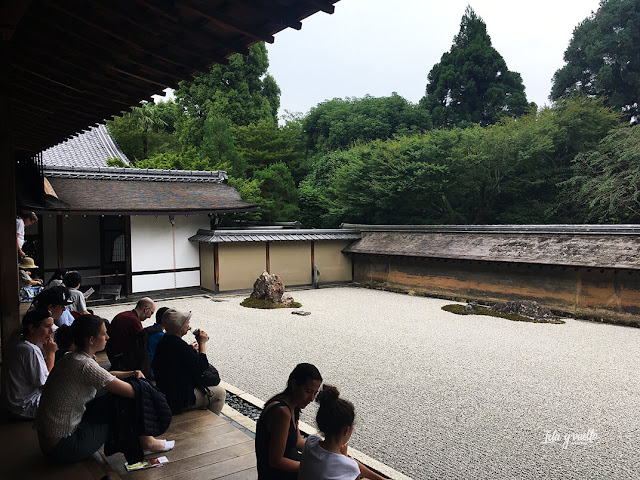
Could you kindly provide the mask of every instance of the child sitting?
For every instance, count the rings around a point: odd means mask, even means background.
[[[325,437],[324,441],[319,435],[312,435],[307,438],[300,463],[298,480],[352,480],[364,478],[375,480],[383,480],[383,478],[347,455],[347,443],[352,435],[355,416],[355,410],[353,405],[350,401],[339,398],[339,391],[335,387],[325,384],[317,396],[316,400],[320,405],[316,418],[318,427]]]

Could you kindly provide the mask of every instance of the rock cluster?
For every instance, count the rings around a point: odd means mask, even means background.
[[[270,274],[266,271],[263,272],[254,283],[253,287],[253,291],[250,296],[251,298],[268,300],[277,303],[283,303],[288,305],[294,302],[293,298],[289,293],[285,292],[285,285],[277,274]]]
[[[540,321],[546,321],[550,322],[556,320],[556,318],[550,310],[540,305],[534,301],[513,301],[498,303],[489,308],[494,312],[504,314],[515,314],[531,318]]]

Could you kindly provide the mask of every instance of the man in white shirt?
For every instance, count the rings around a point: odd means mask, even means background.
[[[24,237],[25,233],[25,227],[35,224],[38,220],[38,218],[34,212],[26,212],[19,215],[16,220],[17,242],[18,258],[21,259],[26,256],[22,249],[25,241]]]

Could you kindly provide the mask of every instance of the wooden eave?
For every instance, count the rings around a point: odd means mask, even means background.
[[[273,0],[269,2],[257,2],[250,0],[178,0],[171,2],[157,2],[149,0],[117,0],[110,2],[94,0],[33,0],[1,3],[3,49],[2,56],[14,149],[33,155],[64,140],[90,126],[110,118],[169,87],[176,87],[180,80],[191,80],[194,74],[207,70],[213,63],[228,63],[227,57],[235,53],[247,53],[249,46],[261,40],[272,42],[276,33],[288,27],[299,29],[303,19],[319,11],[331,13],[337,0]]]

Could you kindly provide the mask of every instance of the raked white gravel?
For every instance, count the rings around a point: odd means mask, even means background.
[[[327,382],[337,386],[343,396],[356,404],[357,422],[351,445],[414,479],[535,479],[640,478],[640,329],[567,319],[565,325],[524,323],[483,316],[459,316],[440,310],[449,301],[353,287],[292,291],[309,316],[292,315],[290,309],[268,310],[247,309],[238,305],[244,296],[232,295],[202,296],[164,301],[157,305],[193,311],[192,324],[209,332],[208,357],[227,382],[264,400],[284,387],[289,372],[298,362],[314,362]],[[124,304],[94,308],[96,313],[109,319],[132,305]],[[315,405],[304,410],[302,419],[314,426]]]

